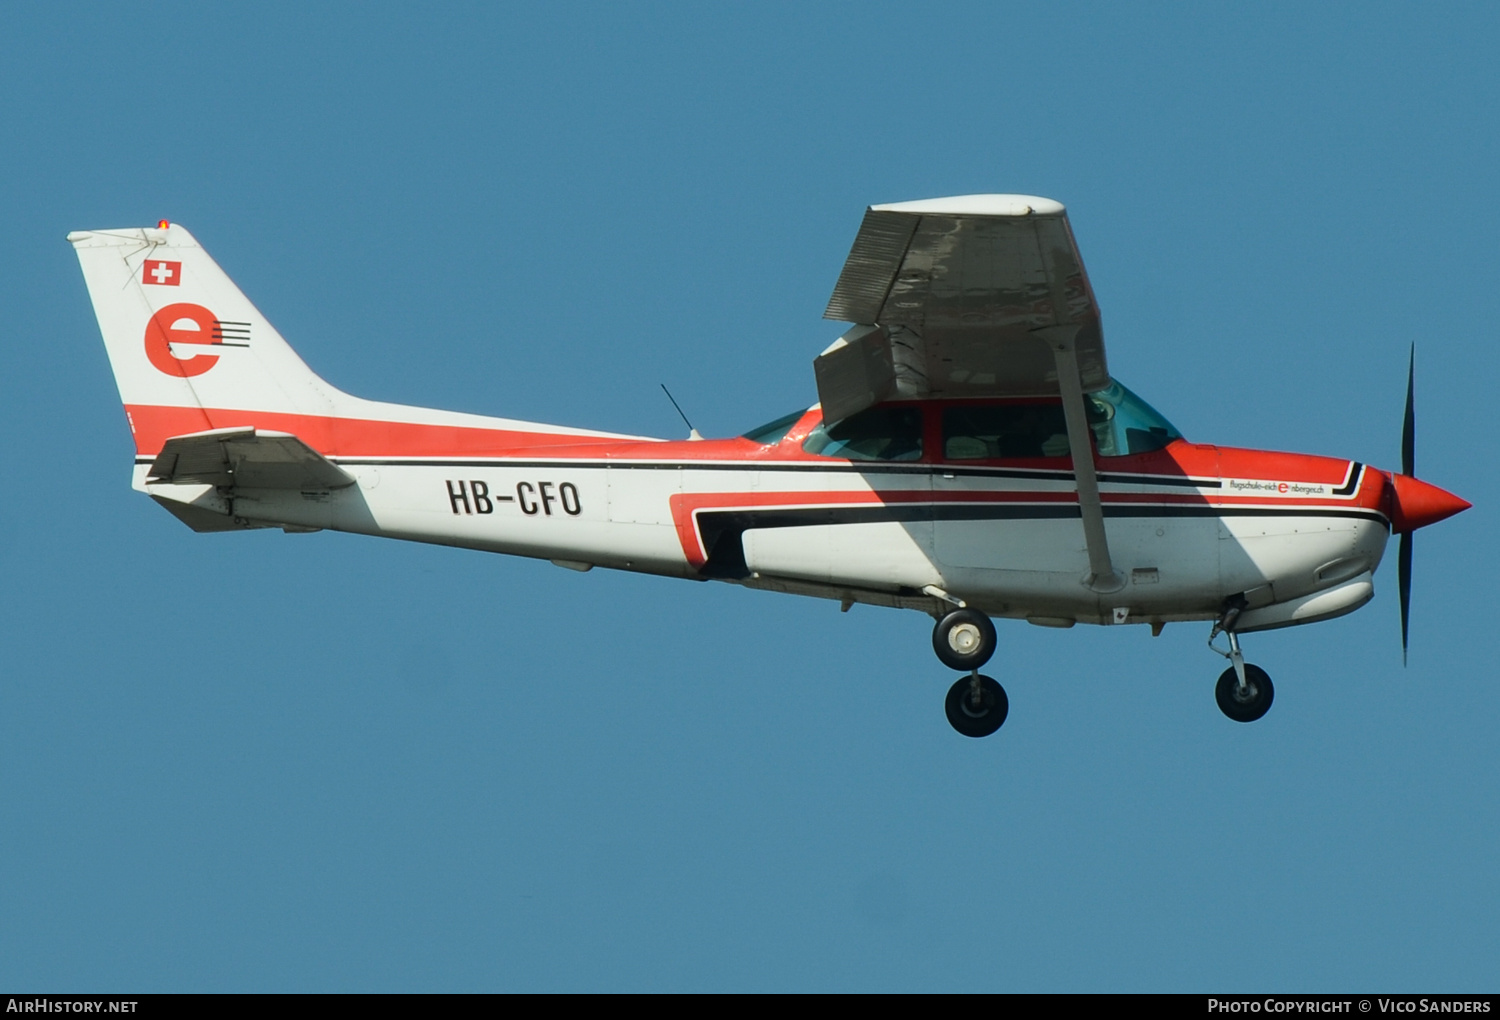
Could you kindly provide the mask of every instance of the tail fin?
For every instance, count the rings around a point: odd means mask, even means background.
[[[184,228],[163,222],[159,227],[75,232],[67,236],[77,252],[137,447],[137,460],[160,453],[169,438],[219,430],[251,428],[295,435],[310,448],[325,456],[389,455],[424,456],[492,455],[538,447],[647,438],[366,400],[342,392],[316,376]]]
[[[325,416],[336,414],[343,395],[313,373],[184,227],[164,223],[156,228],[72,232],[68,237],[77,252],[122,399],[135,433],[140,416],[171,420],[170,432],[195,432],[221,427],[224,409]]]

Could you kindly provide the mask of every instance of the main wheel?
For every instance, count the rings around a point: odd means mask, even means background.
[[[943,616],[933,628],[933,650],[944,664],[955,670],[970,672],[983,666],[993,655],[997,642],[994,624],[985,614],[971,608],[959,608]]]
[[[1216,685],[1216,699],[1219,707],[1228,718],[1240,722],[1253,722],[1263,717],[1271,707],[1274,697],[1274,687],[1269,676],[1261,667],[1246,663],[1245,667],[1246,687],[1241,691],[1234,668],[1227,669],[1221,676]]]
[[[960,734],[970,737],[984,737],[994,733],[1002,726],[1008,716],[1008,697],[1000,684],[988,676],[979,675],[962,678],[951,687],[946,699],[945,708],[949,722]],[[975,698],[975,680],[978,681],[978,699]]]

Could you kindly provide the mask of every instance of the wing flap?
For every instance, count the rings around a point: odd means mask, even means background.
[[[830,422],[840,420],[877,403],[899,396],[901,388],[893,361],[889,335],[881,327],[859,326],[843,335],[814,361],[816,381],[822,401],[823,416]]]
[[[353,485],[354,478],[294,435],[245,427],[213,430],[169,438],[147,474],[147,484],[207,485],[242,488],[300,490],[331,490]]]

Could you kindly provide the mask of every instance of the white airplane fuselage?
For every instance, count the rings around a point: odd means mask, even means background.
[[[996,615],[1056,626],[1216,619],[1227,596],[1244,592],[1251,612],[1336,589],[1343,594],[1313,612],[1323,619],[1367,602],[1391,526],[1381,506],[1387,475],[1347,461],[1202,447],[1179,440],[1157,454],[1157,472],[1111,471],[1111,458],[1098,458],[1109,542],[1124,583],[1111,591],[1091,587],[1072,474],[1064,466],[1032,464],[872,463],[808,457],[796,445],[820,419],[815,408],[778,443],[764,447],[744,439],[691,442],[590,441],[578,446],[552,445],[484,457],[330,456],[356,483],[340,488],[304,491],[148,484],[151,455],[138,458],[135,488],[221,514],[244,526],[334,530],[547,559],[578,570],[596,566],[693,579],[714,579],[847,601],[938,611],[951,599]],[[1217,465],[1231,457],[1239,472],[1269,456],[1279,474],[1226,480]],[[1304,621],[1268,615],[1269,626]]]

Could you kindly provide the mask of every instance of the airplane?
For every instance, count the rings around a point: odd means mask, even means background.
[[[289,533],[327,529],[545,559],[578,572],[601,567],[754,588],[929,613],[936,657],[959,674],[944,702],[952,728],[970,738],[994,734],[1010,712],[1005,688],[981,671],[998,647],[993,617],[1052,627],[1209,623],[1209,647],[1230,661],[1214,687],[1217,704],[1231,721],[1254,722],[1270,709],[1275,689],[1267,672],[1243,659],[1241,634],[1335,619],[1368,603],[1389,536],[1398,534],[1403,659],[1408,642],[1413,531],[1469,508],[1469,502],[1415,477],[1412,353],[1399,473],[1344,459],[1196,444],[1108,372],[1097,304],[1063,205],[1045,198],[994,193],[868,207],[824,317],[854,324],[813,360],[818,403],[732,438],[668,440],[370,401],[346,394],[316,376],[181,224],[71,233],[136,446],[132,484],[198,533],[278,527]]]

